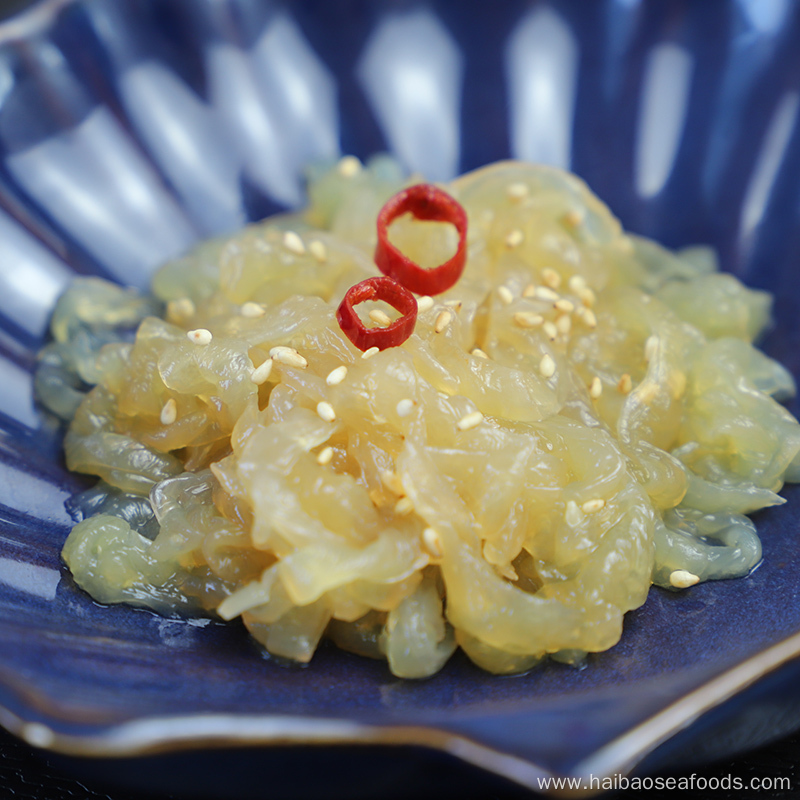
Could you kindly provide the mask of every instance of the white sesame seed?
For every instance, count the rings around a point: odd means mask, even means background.
[[[338,172],[345,177],[352,177],[361,171],[362,165],[358,158],[348,154],[340,159],[337,166]]]
[[[545,354],[540,361],[539,366],[539,370],[541,375],[546,378],[550,378],[555,374],[556,366],[554,359],[549,354]]]
[[[211,332],[203,328],[198,329],[187,331],[187,338],[194,343],[203,346],[208,345],[213,339]]]
[[[596,399],[600,397],[602,393],[603,389],[603,385],[599,377],[595,376],[592,380],[589,389],[589,394],[592,399]]]
[[[601,498],[595,498],[582,503],[581,510],[586,514],[594,513],[601,510],[605,505],[605,500]]]
[[[361,358],[365,360],[371,358],[381,350],[376,346],[372,346],[362,353]]]
[[[265,307],[261,304],[249,301],[241,305],[240,312],[243,317],[252,318],[256,318],[264,316],[266,312]]]
[[[425,548],[434,558],[441,559],[444,555],[441,538],[438,532],[432,527],[426,527],[423,531],[422,536],[422,540]]]
[[[568,314],[573,312],[575,308],[574,304],[569,300],[561,298],[554,302],[554,308],[557,310]]]
[[[380,474],[380,478],[383,485],[390,491],[399,497],[405,496],[405,490],[401,480],[397,473],[391,470],[383,470]]]
[[[571,317],[567,314],[563,314],[558,316],[555,322],[556,329],[560,334],[566,335],[570,333],[572,325]]]
[[[333,386],[341,383],[347,375],[347,368],[344,364],[335,368],[327,375],[326,380],[327,385]]]
[[[484,359],[488,359],[489,357],[487,353],[481,349],[476,347],[471,351],[471,355],[480,358]]]
[[[514,313],[513,320],[516,325],[523,328],[533,328],[543,324],[544,320],[542,315],[534,312],[524,311]]]
[[[536,286],[532,283],[525,288],[522,294],[523,298],[528,298],[535,297],[536,293]]]
[[[387,327],[392,324],[391,318],[383,311],[379,309],[372,309],[369,313],[369,318],[378,325],[382,327]]]
[[[417,299],[418,312],[423,312],[428,310],[433,307],[434,301],[432,297],[428,296],[422,296]]]
[[[174,398],[169,398],[162,407],[160,414],[160,420],[163,425],[170,425],[176,421],[177,417],[177,405]]]
[[[617,385],[617,388],[619,392],[626,395],[630,393],[632,389],[632,381],[631,377],[628,373],[624,373],[621,377]]]
[[[540,286],[535,288],[535,298],[552,302],[557,302],[560,298],[559,294],[554,291],[550,288],[545,286]]]
[[[462,431],[466,431],[476,427],[483,421],[483,414],[477,410],[462,417],[457,423],[457,428]]]
[[[700,580],[698,576],[686,570],[681,569],[670,572],[669,581],[672,586],[676,588],[688,588],[699,583]]]
[[[319,417],[326,422],[332,422],[337,418],[333,407],[328,401],[320,401],[317,405],[316,410]]]
[[[524,199],[529,193],[529,188],[525,183],[511,183],[506,187],[506,191],[509,198],[513,201],[518,201]]]
[[[656,335],[650,335],[644,343],[644,359],[649,362],[656,354],[660,346],[660,338]]]
[[[581,523],[583,519],[583,514],[575,501],[571,500],[566,504],[565,517],[566,523],[571,527],[575,527]]]
[[[502,302],[507,305],[513,301],[514,297],[513,293],[508,287],[504,285],[500,285],[497,290],[497,293]]]
[[[443,304],[448,307],[453,309],[457,313],[459,312],[462,306],[462,300],[457,300],[452,299],[447,301]]]
[[[524,239],[523,233],[518,229],[513,229],[505,238],[505,243],[507,247],[512,248],[518,247],[522,243]]]
[[[268,379],[272,369],[273,363],[273,358],[268,358],[258,367],[253,369],[250,375],[250,378],[253,383],[260,386],[264,384]]]
[[[286,346],[277,346],[270,349],[270,355],[273,360],[288,366],[292,366],[304,369],[308,366],[308,361],[293,348]]]
[[[649,405],[656,398],[660,391],[660,387],[658,383],[652,380],[648,379],[638,385],[633,395],[641,404]]]
[[[181,298],[181,299],[170,301],[167,305],[168,317],[175,319],[188,319],[196,313],[196,308],[194,302],[188,298]]]
[[[320,451],[316,459],[318,464],[323,466],[328,464],[332,460],[333,454],[333,449],[331,446],[327,446],[322,450]]]
[[[592,289],[587,287],[578,292],[577,293],[581,301],[585,306],[589,307],[593,307],[596,301],[596,297],[595,293]]]
[[[452,320],[453,317],[451,312],[447,310],[443,310],[437,317],[434,326],[435,333],[440,333],[445,330]]]
[[[549,321],[543,322],[543,330],[545,334],[550,341],[555,341],[558,335],[558,330],[555,325],[555,324]]]
[[[409,398],[404,398],[397,403],[396,410],[399,417],[408,417],[413,411],[416,402]]]
[[[568,282],[568,286],[570,290],[577,294],[588,287],[583,276],[575,274],[576,275],[571,276]]]
[[[595,313],[589,308],[585,307],[581,307],[579,316],[583,321],[586,326],[590,329],[596,328],[597,324],[597,319]]]
[[[327,249],[324,243],[319,240],[312,240],[308,246],[308,250],[317,261],[321,263],[325,262],[327,259]]]
[[[283,244],[286,249],[296,254],[301,255],[305,254],[306,250],[302,240],[296,232],[290,230],[285,232],[283,236]]]
[[[555,290],[559,288],[561,283],[561,276],[554,269],[547,267],[542,272],[542,280],[550,288]]]
[[[394,512],[401,516],[405,516],[411,513],[414,509],[413,501],[407,497],[403,497],[398,500],[394,507]]]

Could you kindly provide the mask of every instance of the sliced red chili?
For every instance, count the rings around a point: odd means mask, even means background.
[[[375,262],[381,272],[395,279],[412,292],[429,295],[440,294],[456,283],[463,271],[466,259],[467,216],[463,207],[452,197],[441,189],[429,184],[419,184],[403,190],[394,196],[384,205],[377,218],[377,233],[378,239],[374,257]],[[434,268],[426,269],[407,257],[388,240],[388,227],[397,217],[409,212],[417,219],[451,223],[458,232],[459,240],[456,252],[449,260]]]
[[[354,345],[362,351],[377,347],[381,350],[401,344],[409,338],[414,329],[417,315],[417,301],[409,291],[392,278],[386,277],[371,277],[349,288],[337,310],[337,319],[342,330]],[[369,300],[383,300],[397,310],[402,316],[385,328],[366,328],[353,307]]]

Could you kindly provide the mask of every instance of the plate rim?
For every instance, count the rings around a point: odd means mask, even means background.
[[[800,657],[800,632],[794,633],[715,675],[591,753],[566,772],[553,771],[523,757],[503,752],[466,736],[433,726],[367,723],[342,718],[300,717],[284,714],[197,713],[162,716],[151,715],[111,725],[100,734],[61,734],[40,721],[27,721],[0,703],[0,726],[33,747],[61,755],[82,758],[144,758],[150,756],[216,748],[337,745],[374,746],[418,746],[440,752],[532,790],[557,797],[590,797],[601,793],[603,780],[628,775],[656,748],[690,726],[703,714],[712,711],[781,667]],[[582,788],[542,787],[542,782],[562,778],[580,779]],[[44,693],[29,686],[27,694],[35,696],[41,709],[48,706],[49,697]],[[14,691],[0,675],[0,685]]]

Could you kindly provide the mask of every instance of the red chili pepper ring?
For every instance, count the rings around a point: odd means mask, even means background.
[[[417,316],[417,301],[411,293],[396,281],[388,277],[370,277],[349,288],[337,310],[337,319],[342,330],[354,345],[364,352],[372,347],[377,347],[381,350],[401,344],[409,338],[414,329]],[[383,300],[403,315],[385,328],[366,328],[356,312],[353,306],[371,300]]]
[[[457,282],[464,268],[466,257],[467,216],[463,207],[452,197],[441,189],[429,184],[419,184],[399,192],[384,205],[377,219],[377,245],[373,259],[381,272],[395,279],[412,292],[429,295],[441,294]],[[458,248],[454,256],[439,266],[431,269],[425,269],[400,252],[388,239],[388,227],[397,217],[409,212],[417,219],[451,223],[456,229],[459,236]]]

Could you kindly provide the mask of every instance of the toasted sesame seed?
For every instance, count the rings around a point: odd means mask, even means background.
[[[284,346],[277,346],[270,349],[270,355],[273,360],[288,366],[292,366],[304,369],[308,366],[308,361],[292,347]]]
[[[272,369],[273,363],[273,358],[267,358],[259,367],[252,369],[250,376],[252,383],[259,385],[263,385],[268,379]]]
[[[514,323],[520,327],[525,328],[533,328],[543,324],[544,320],[543,315],[533,312],[525,311],[522,311],[514,313],[513,318]]]
[[[518,229],[513,229],[505,238],[505,243],[507,247],[512,248],[518,247],[522,243],[524,239],[523,233]]]
[[[566,523],[571,527],[575,527],[581,523],[583,519],[583,514],[575,501],[571,500],[566,504],[565,517]]]
[[[686,570],[680,569],[671,572],[669,578],[670,585],[676,588],[688,588],[699,583],[700,579],[697,575]]]
[[[283,244],[286,249],[296,254],[301,255],[305,254],[306,250],[303,242],[299,235],[295,232],[290,230],[285,232],[283,236]]]
[[[405,491],[401,480],[397,473],[391,470],[383,470],[380,474],[380,478],[383,485],[390,491],[399,497],[405,496]]]
[[[445,330],[452,320],[453,317],[451,312],[447,310],[443,310],[437,317],[434,326],[435,333],[440,333]]]
[[[543,322],[543,330],[545,334],[550,341],[555,341],[558,335],[558,330],[555,325],[555,324],[549,321]]]
[[[457,428],[462,431],[466,431],[476,427],[483,421],[483,414],[479,411],[475,411],[467,414],[460,419],[457,423]]]
[[[585,213],[583,209],[572,209],[566,213],[563,217],[564,222],[571,227],[578,227],[583,221],[585,217]]]
[[[425,548],[434,558],[441,559],[444,555],[441,538],[437,530],[432,527],[427,527],[423,530],[422,537],[423,544]]]
[[[513,293],[508,287],[504,285],[500,285],[497,290],[497,293],[502,302],[508,305],[513,301],[514,297]]]
[[[378,325],[383,327],[387,327],[392,324],[392,320],[385,312],[380,309],[372,309],[369,313],[369,318]]]
[[[536,293],[536,286],[532,283],[524,288],[522,295],[524,298],[528,298],[535,297]]]
[[[644,357],[647,362],[651,361],[660,347],[660,338],[656,335],[650,335],[644,343]]]
[[[524,199],[529,193],[529,189],[527,185],[520,182],[510,184],[506,187],[506,191],[509,198],[513,201],[518,201]]]
[[[568,282],[568,286],[570,290],[577,294],[586,289],[587,287],[586,280],[580,275],[576,274],[571,276]]]
[[[567,314],[572,313],[575,309],[574,304],[569,300],[561,298],[554,302],[554,308],[557,310]]]
[[[405,516],[411,513],[414,509],[413,501],[407,497],[401,497],[394,506],[394,512],[401,516]]]
[[[319,240],[312,240],[308,246],[308,250],[317,261],[321,263],[325,262],[327,259],[327,249],[324,243]]]
[[[668,383],[670,387],[673,399],[680,399],[683,395],[685,391],[687,383],[686,373],[676,370],[671,372],[668,379]]]
[[[343,381],[347,374],[347,366],[342,365],[337,367],[327,374],[326,381],[327,385],[332,386],[340,384]]]
[[[169,398],[162,407],[160,414],[160,420],[163,425],[170,425],[176,421],[177,417],[177,405],[174,398]]]
[[[337,169],[340,174],[345,177],[352,177],[360,172],[362,168],[362,164],[356,156],[348,155],[341,158],[338,163]]]
[[[371,358],[381,350],[376,346],[372,346],[362,353],[361,358],[365,360]]]
[[[489,357],[487,353],[481,349],[476,347],[471,351],[471,355],[480,358],[484,359],[488,359]]]
[[[617,385],[617,388],[619,392],[626,395],[630,393],[632,389],[632,381],[631,377],[628,373],[624,373],[621,377]]]
[[[548,267],[542,270],[542,280],[545,285],[555,290],[559,288],[561,283],[561,277],[557,271]]]
[[[324,422],[332,422],[337,418],[333,407],[328,401],[320,401],[316,407],[317,414]]]
[[[383,504],[384,498],[383,492],[378,489],[373,489],[369,491],[368,495],[371,501],[375,506],[380,508]]]
[[[422,296],[417,299],[418,312],[423,312],[428,310],[433,307],[434,301],[432,297],[428,296]]]
[[[240,307],[240,313],[243,317],[252,318],[256,318],[264,316],[266,312],[265,307],[261,304],[247,301]]]
[[[198,329],[187,331],[187,338],[194,343],[203,346],[208,345],[213,339],[211,332],[203,328]]]
[[[396,406],[396,413],[401,417],[408,417],[413,411],[415,404],[414,400],[407,398],[399,400]]]
[[[565,336],[570,333],[572,325],[571,317],[567,314],[562,314],[557,317],[555,324],[557,331]]]
[[[552,377],[555,373],[556,369],[556,364],[553,358],[549,354],[545,354],[540,361],[539,368],[540,373],[543,377],[548,378]]]
[[[594,513],[601,510],[605,505],[605,500],[601,498],[596,498],[587,501],[582,504],[581,509],[585,514]]]
[[[592,399],[598,399],[601,395],[603,390],[603,386],[602,382],[599,377],[595,376],[592,380],[589,389],[589,394]]]
[[[327,446],[322,450],[321,450],[317,456],[317,463],[320,465],[326,465],[332,460],[333,454],[333,449],[331,446]]]
[[[170,301],[167,305],[167,311],[170,318],[181,320],[187,319],[193,316],[196,312],[196,307],[193,301],[188,298],[181,298],[181,299]]]
[[[540,286],[535,288],[535,297],[542,300],[549,301],[554,303],[560,299],[560,295],[547,286]]]

